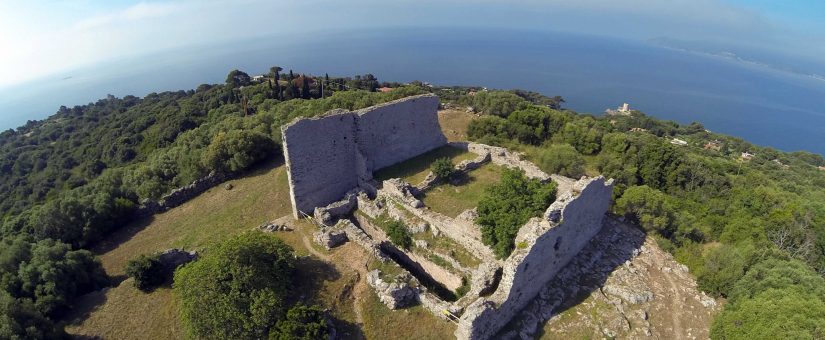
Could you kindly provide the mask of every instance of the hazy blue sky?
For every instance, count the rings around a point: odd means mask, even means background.
[[[507,0],[455,1],[429,0],[268,1],[254,0],[226,1],[217,0],[117,1],[52,0],[0,1],[0,88],[104,61],[188,45],[209,43],[275,34],[288,34],[296,38],[309,31],[396,26],[477,26],[578,32],[643,40],[660,36],[774,51],[825,63],[825,1],[819,0],[546,0],[511,1]]]

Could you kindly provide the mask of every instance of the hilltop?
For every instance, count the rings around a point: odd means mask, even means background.
[[[452,141],[469,140],[517,151],[546,172],[574,178],[602,175],[614,179],[612,219],[640,236],[644,249],[606,278],[606,284],[587,296],[572,295],[571,303],[545,324],[544,335],[631,335],[643,329],[665,336],[737,338],[757,335],[821,337],[825,296],[820,290],[825,259],[822,245],[825,234],[825,158],[806,152],[786,153],[706,130],[700,123],[685,125],[658,120],[639,112],[619,117],[585,115],[561,108],[562,99],[525,91],[499,91],[473,87],[431,87],[421,83],[401,84],[379,83],[375,77],[335,78],[280,74],[276,68],[267,77],[254,81],[242,72],[233,70],[222,85],[202,85],[196,90],[151,94],[145,97],[108,98],[89,105],[60,109],[55,116],[0,134],[0,170],[4,174],[0,189],[10,193],[0,201],[3,218],[2,276],[8,284],[0,297],[6,332],[44,338],[61,332],[54,320],[69,320],[69,333],[126,337],[151,329],[151,337],[182,337],[185,325],[178,323],[181,305],[167,285],[148,293],[139,292],[124,275],[123,266],[134,257],[174,247],[205,252],[262,224],[290,214],[286,177],[280,156],[281,126],[297,117],[311,117],[336,108],[354,110],[412,95],[435,93],[443,106],[438,115],[444,134]],[[328,308],[337,328],[345,334],[373,337],[450,337],[455,327],[418,307],[392,312],[365,285],[367,271],[377,264],[352,262],[364,253],[353,243],[328,251],[310,243],[317,226],[300,222],[291,231],[274,233],[300,256],[296,265],[303,290],[299,301]],[[457,215],[487,191],[472,184],[493,183],[501,175],[493,168],[484,168],[473,183],[442,186],[423,202],[444,209],[444,214]],[[227,174],[228,181],[146,218],[134,218],[148,202],[166,201],[175,190],[213,172]],[[394,169],[393,175],[417,180],[426,174],[434,157]],[[686,298],[701,314],[681,312],[669,320],[657,311],[674,310],[665,296]],[[623,285],[648,287],[654,299],[628,305]],[[58,279],[42,274],[50,268],[59,268],[68,276]],[[56,283],[58,288],[45,295],[34,291]],[[715,308],[701,292],[725,302]],[[473,157],[447,153],[456,163]],[[44,256],[47,248],[58,253],[55,257]],[[408,326],[411,317],[422,327]],[[75,262],[60,262],[64,258],[83,259]],[[66,282],[86,282],[69,288]]]

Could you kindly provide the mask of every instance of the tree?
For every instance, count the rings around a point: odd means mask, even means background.
[[[573,178],[579,178],[585,174],[584,168],[585,161],[582,155],[574,148],[568,144],[554,144],[539,151],[537,158],[537,163],[544,171],[561,175]]]
[[[227,85],[232,88],[237,88],[243,86],[249,86],[251,83],[251,77],[246,73],[242,71],[236,69],[233,70],[227,75],[226,82]]]
[[[236,172],[246,169],[257,162],[267,158],[277,151],[277,146],[268,136],[254,131],[242,130],[230,130],[232,131],[218,133],[212,140],[203,155],[202,160],[203,165],[208,168],[220,171]]]
[[[274,66],[270,68],[270,74],[273,79],[274,79],[275,91],[274,89],[275,94],[275,98],[279,100],[282,100],[282,96],[280,82],[280,72],[284,69],[278,66]]]
[[[527,178],[522,170],[504,169],[500,183],[487,188],[478,205],[478,217],[475,221],[481,226],[482,236],[482,241],[493,249],[494,253],[500,258],[506,258],[515,247],[514,240],[519,229],[532,217],[538,216],[555,200],[556,190],[555,181],[545,185],[535,179]]]
[[[150,291],[163,283],[166,279],[166,272],[164,267],[160,260],[159,254],[155,254],[150,256],[142,255],[129,261],[125,267],[124,271],[126,275],[133,278],[133,285],[137,288],[143,291]]]
[[[278,322],[284,319],[287,310],[286,299],[293,284],[295,264],[295,256],[291,248],[275,237],[258,231],[241,234],[226,241],[213,248],[200,259],[177,270],[174,277],[174,293],[181,299],[181,313],[185,324],[192,336],[200,338],[217,339],[258,339],[267,337],[275,328]]]
[[[316,306],[306,306],[302,304],[298,304],[288,311],[285,319],[278,322],[273,333],[270,334],[269,339],[276,340],[307,340],[324,339],[328,338],[329,330],[326,314],[323,310]]]
[[[616,201],[614,209],[618,213],[623,215],[636,222],[646,231],[655,231],[667,238],[671,237],[675,231],[674,220],[674,208],[667,195],[655,189],[644,185],[640,186],[634,186],[625,190],[621,198]]]
[[[455,171],[454,166],[450,158],[445,157],[436,159],[432,164],[430,168],[433,174],[438,178],[442,180],[449,180]]]

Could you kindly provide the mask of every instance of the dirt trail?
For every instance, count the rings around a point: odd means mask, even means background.
[[[338,268],[352,272],[356,275],[357,279],[351,290],[352,296],[353,310],[355,314],[355,320],[359,325],[363,324],[363,315],[362,308],[360,303],[364,296],[367,288],[366,278],[367,274],[367,266],[369,259],[361,249],[348,243],[336,249],[330,254],[323,253],[315,249],[313,242],[310,238],[309,231],[302,225],[293,224],[293,229],[300,234],[302,243],[309,253],[325,262],[337,267],[343,266],[346,268]],[[285,221],[283,218],[278,220]]]
[[[681,290],[678,288],[671,275],[663,275],[670,287],[670,311],[677,311],[681,309],[682,301],[687,300],[682,295]],[[670,313],[673,330],[674,339],[680,340],[685,338],[686,333],[682,326],[679,313]]]

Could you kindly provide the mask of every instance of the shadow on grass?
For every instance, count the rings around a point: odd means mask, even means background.
[[[319,295],[324,285],[324,281],[334,281],[341,278],[341,273],[331,264],[310,256],[304,256],[297,259],[294,283],[294,287],[296,294],[290,296],[290,303],[301,302],[308,304],[314,304],[320,302]]]
[[[387,179],[396,178],[405,178],[427,171],[432,163],[437,159],[446,157],[452,159],[468,153],[468,151],[446,145],[399,163],[380,169],[374,173],[374,178],[379,182]]]

